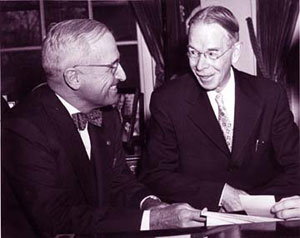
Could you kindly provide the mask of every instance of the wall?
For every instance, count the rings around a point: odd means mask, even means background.
[[[251,17],[253,22],[254,28],[256,31],[256,4],[255,0],[201,0],[201,6],[206,7],[212,5],[220,5],[226,7],[231,10],[236,17],[239,23],[240,27],[240,40],[242,44],[241,56],[238,62],[234,65],[237,69],[256,75],[256,61],[252,49],[249,36],[247,24],[245,19],[248,17]]]

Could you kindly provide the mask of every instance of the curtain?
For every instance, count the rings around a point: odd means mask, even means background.
[[[299,4],[298,0],[257,0],[257,30],[258,41],[261,46],[264,64],[271,79],[286,86],[287,64],[287,60],[289,56],[289,50],[298,15],[299,11]]]
[[[148,0],[144,1],[128,1],[132,7],[138,23],[142,33],[144,37],[149,50],[156,63],[156,67],[155,71],[156,77],[156,87],[160,86],[164,81],[164,77],[165,79],[164,73],[165,63],[163,55],[163,28],[162,17],[161,0]]]
[[[171,79],[176,76],[185,73],[189,68],[188,59],[186,55],[187,38],[185,21],[195,7],[200,5],[200,0],[162,0],[165,18],[164,19],[164,41],[165,51],[164,49],[165,57],[165,73],[166,79]]]
[[[186,19],[194,8],[199,5],[200,0],[145,0],[143,1],[130,1],[130,2],[143,35],[150,52],[156,63],[156,87],[159,87],[166,80],[184,72],[189,69],[188,61],[186,55],[187,38],[185,24]]]

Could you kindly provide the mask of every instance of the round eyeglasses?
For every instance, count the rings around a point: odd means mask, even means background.
[[[111,73],[113,74],[111,75],[115,75],[118,68],[120,64],[120,60],[118,59],[111,64],[96,64],[80,65],[75,65],[73,66],[74,68],[79,67],[105,67],[109,68]]]
[[[228,52],[232,47],[232,46],[225,50],[224,52],[220,53],[219,51],[215,50],[209,50],[203,53],[198,51],[192,47],[190,46],[188,46],[188,50],[187,54],[190,59],[195,60],[199,60],[201,56],[202,55],[203,55],[205,59],[214,60],[216,60],[220,58]]]

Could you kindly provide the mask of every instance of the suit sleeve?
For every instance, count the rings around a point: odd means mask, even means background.
[[[140,183],[138,183],[136,178],[130,170],[126,163],[125,156],[122,144],[121,137],[122,130],[121,129],[121,124],[119,116],[115,115],[115,128],[117,132],[115,139],[115,152],[114,156],[115,160],[113,166],[113,177],[114,177],[112,185],[113,194],[114,202],[119,205],[130,207],[134,207],[136,208],[140,207],[140,202],[147,196],[151,194],[146,187]]]
[[[88,203],[82,192],[74,174],[62,175],[60,169],[57,165],[58,154],[48,148],[47,140],[44,135],[36,126],[29,122],[24,120],[18,120],[18,123],[8,124],[2,131],[2,167],[8,174],[14,190],[20,202],[26,213],[41,233],[45,232],[53,235],[61,233],[92,234],[99,232],[124,231],[131,230],[139,230],[142,216],[142,212],[137,209],[120,208],[112,207],[108,204],[99,208],[93,206]]]
[[[274,151],[274,156],[281,169],[281,173],[265,185],[254,189],[249,192],[257,194],[273,194],[278,196],[278,198],[294,195],[300,195],[300,175],[299,134],[299,130],[294,121],[293,115],[290,109],[287,97],[285,91],[281,87],[276,87],[276,91],[275,108],[272,121],[270,139],[272,147]]]
[[[152,96],[150,107],[151,111],[151,118],[149,132],[149,136],[147,144],[147,157],[143,160],[141,180],[151,188],[156,195],[168,202],[186,202],[195,207],[200,209],[207,207],[211,210],[218,210],[218,204],[224,184],[217,182],[200,180],[191,176],[185,175],[181,172],[180,157],[180,152],[177,139],[176,130],[172,121],[172,117],[170,116],[167,103],[161,101],[161,100],[155,92]]]

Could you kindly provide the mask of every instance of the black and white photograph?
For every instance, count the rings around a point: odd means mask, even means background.
[[[142,237],[209,238],[300,237],[300,146],[299,51],[300,21],[299,0],[0,0],[0,11],[1,165],[1,238],[109,238]]]

